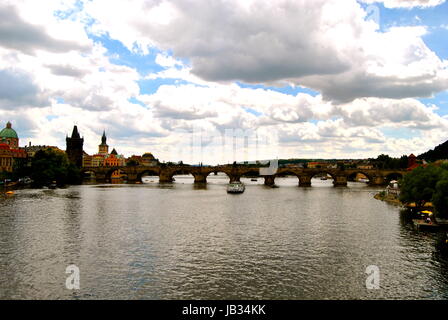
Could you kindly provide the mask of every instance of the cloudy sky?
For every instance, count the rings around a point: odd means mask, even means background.
[[[103,129],[107,132],[109,145],[127,156],[152,151],[160,160],[215,163],[258,158],[366,158],[385,153],[395,156],[422,152],[448,139],[448,3],[443,0],[213,0],[137,0],[49,1],[1,0],[0,5],[0,127],[10,120],[21,138],[20,144],[37,144],[56,145],[65,150],[65,137],[76,123],[85,140],[85,151],[95,154]]]

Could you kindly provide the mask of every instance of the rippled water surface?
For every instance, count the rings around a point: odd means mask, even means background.
[[[298,188],[296,179],[276,179],[281,188],[272,189],[263,186],[261,181],[248,183],[245,193],[240,195],[227,195],[225,180],[212,176],[207,187],[195,187],[188,178],[178,177],[173,185],[144,184],[140,185],[86,185],[54,190],[18,190],[13,197],[0,196],[0,298],[29,299],[326,299],[411,299],[418,298],[443,299],[448,297],[448,265],[445,254],[440,251],[440,234],[416,232],[398,208],[372,198],[378,189],[351,182],[348,188],[333,188],[330,181],[314,180],[312,188]],[[65,289],[65,268],[72,263],[80,268],[80,290],[76,292]],[[380,290],[367,290],[365,270],[370,264],[380,267]]]

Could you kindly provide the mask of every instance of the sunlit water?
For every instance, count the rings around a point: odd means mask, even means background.
[[[147,178],[148,185],[86,185],[54,190],[18,190],[13,197],[0,196],[0,298],[27,299],[337,299],[420,298],[439,299],[448,298],[448,262],[439,245],[442,235],[415,231],[398,208],[372,198],[378,190],[359,183],[350,183],[348,188],[333,188],[330,181],[313,180],[312,188],[298,188],[296,179],[276,179],[279,188],[274,189],[263,186],[262,178],[255,182],[246,179],[246,191],[239,195],[226,194],[226,180],[220,176],[210,176],[206,188],[193,186],[191,178],[177,177],[174,184],[160,185],[153,178]],[[80,290],[71,291],[65,288],[67,266],[72,264],[80,267]],[[380,267],[380,290],[366,290],[366,268],[369,264]]]

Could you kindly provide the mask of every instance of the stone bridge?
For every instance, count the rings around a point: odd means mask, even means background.
[[[112,173],[119,169],[126,176],[128,183],[132,183],[141,182],[143,176],[159,176],[159,183],[168,183],[172,182],[175,175],[180,175],[191,174],[194,178],[195,183],[207,183],[207,176],[213,173],[224,173],[229,177],[229,181],[240,181],[241,177],[255,177],[264,178],[264,184],[270,186],[275,185],[275,178],[280,176],[296,176],[299,181],[299,186],[307,187],[311,186],[311,179],[316,176],[327,174],[333,177],[333,186],[347,186],[347,182],[352,179],[356,174],[360,173],[366,176],[369,180],[369,185],[386,185],[390,180],[402,178],[407,172],[403,170],[393,170],[371,169],[364,170],[358,169],[331,169],[323,168],[319,169],[303,168],[282,168],[275,169],[260,167],[252,167],[241,165],[203,166],[173,165],[167,165],[163,166],[135,166],[113,167],[83,167],[81,170],[83,174],[88,173],[93,173],[97,182],[110,182]]]

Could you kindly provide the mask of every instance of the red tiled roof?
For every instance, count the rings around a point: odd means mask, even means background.
[[[417,168],[417,167],[424,166],[422,167],[427,167],[427,165],[423,164],[416,163],[414,164],[406,169],[408,170],[406,171],[411,171]]]

